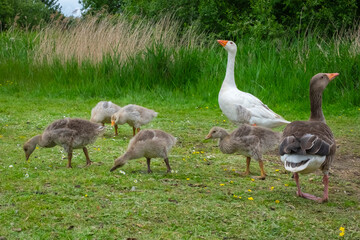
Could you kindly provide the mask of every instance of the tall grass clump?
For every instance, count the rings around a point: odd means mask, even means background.
[[[35,53],[35,61],[42,62],[45,60],[49,62],[60,60],[63,62],[70,61],[74,59],[80,64],[85,61],[95,64],[103,61],[104,57],[110,57],[117,61],[124,62],[129,56],[134,56],[145,51],[154,44],[159,44],[167,48],[174,48],[187,47],[191,48],[196,45],[202,44],[201,39],[202,35],[196,33],[194,29],[190,29],[182,35],[179,35],[180,25],[170,16],[165,17],[158,21],[138,21],[130,22],[126,16],[88,16],[73,23],[69,24],[63,21],[56,21],[50,24],[39,33],[38,47]]]
[[[0,35],[1,46],[0,55],[0,72],[2,84],[1,92],[70,98],[79,97],[115,98],[148,96],[152,99],[164,100],[169,99],[191,101],[195,99],[213,104],[217,104],[217,96],[225,74],[228,53],[213,39],[209,39],[205,34],[193,29],[183,32],[180,23],[170,17],[157,21],[141,21],[127,17],[100,16],[90,16],[70,23],[54,22],[39,32],[25,32],[11,31]],[[239,89],[254,94],[274,109],[286,106],[294,108],[308,109],[309,104],[308,89],[310,77],[319,72],[339,72],[340,76],[327,88],[324,98],[324,106],[331,108],[335,105],[344,108],[360,105],[359,87],[360,65],[360,24],[353,29],[342,31],[330,38],[322,37],[320,30],[309,32],[294,39],[286,36],[275,39],[258,39],[247,36],[236,42],[238,47],[235,69],[235,77]]]

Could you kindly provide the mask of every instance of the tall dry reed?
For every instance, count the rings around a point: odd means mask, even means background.
[[[201,45],[203,36],[193,29],[189,29],[185,32],[179,34],[181,30],[179,23],[170,16],[164,18],[156,22],[147,21],[129,22],[128,18],[124,16],[108,16],[104,17],[94,16],[90,16],[83,19],[79,19],[74,23],[70,24],[58,21],[51,23],[38,34],[39,45],[35,50],[35,61],[39,63],[45,60],[50,63],[57,59],[64,63],[71,59],[75,59],[80,63],[85,60],[95,63],[102,61],[104,56],[115,57],[121,61],[125,60],[130,56],[132,56],[145,50],[153,44],[160,44],[166,48],[192,47]]]

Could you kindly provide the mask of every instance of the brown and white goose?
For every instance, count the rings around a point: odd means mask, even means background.
[[[42,134],[35,136],[29,140],[24,144],[23,149],[25,153],[26,160],[28,160],[30,156],[35,149],[37,144],[41,147],[49,148],[53,147],[57,145],[62,146],[68,154],[68,162],[67,167],[71,168],[72,153],[74,149],[82,148],[86,158],[86,164],[87,166],[91,165],[92,161],[90,160],[86,146],[87,145],[95,142],[98,136],[102,134],[105,130],[105,127],[87,120],[80,119],[76,119],[64,118],[66,119],[57,120],[52,123],[46,128]]]
[[[327,85],[337,76],[340,74],[337,73],[319,73],[312,77],[310,84],[310,93],[311,113],[309,121],[296,121],[289,124],[284,130],[279,150],[281,156],[281,160],[284,164],[285,169],[294,173],[294,177],[297,187],[297,195],[301,197],[317,201],[321,203],[328,201],[328,185],[329,179],[328,175],[331,164],[335,156],[336,148],[335,140],[332,132],[325,122],[325,118],[322,109],[322,94]],[[315,171],[320,168],[324,174],[323,178],[324,190],[323,197],[321,198],[302,192],[300,186],[298,173],[309,173]]]
[[[277,148],[279,144],[281,136],[281,133],[275,132],[267,128],[259,127],[255,126],[251,126],[247,124],[243,124],[235,130],[230,134],[224,129],[220,127],[213,127],[205,138],[206,139],[215,138],[219,138],[219,145],[220,149],[223,153],[228,154],[239,153],[247,157],[246,161],[247,161],[246,171],[245,171],[244,175],[249,175],[250,171],[250,162],[252,157],[259,162],[261,173],[260,179],[265,179],[266,175],[263,166],[262,155],[268,151]]]

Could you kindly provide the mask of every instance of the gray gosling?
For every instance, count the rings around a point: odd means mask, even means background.
[[[128,160],[142,158],[140,157],[145,157],[147,161],[147,172],[151,174],[150,164],[151,158],[163,158],[165,163],[167,167],[167,172],[171,172],[171,169],[168,158],[168,154],[171,149],[176,143],[176,138],[169,134],[163,131],[159,130],[143,130],[130,140],[127,151],[121,156],[114,161],[114,164],[110,171],[113,171],[120,167],[122,167]]]
[[[256,126],[251,126],[247,124],[243,124],[235,130],[230,134],[224,129],[220,127],[213,127],[208,134],[205,139],[215,138],[219,138],[219,146],[221,151],[226,154],[240,153],[246,157],[246,170],[244,175],[249,175],[250,171],[250,162],[252,157],[259,162],[261,172],[261,176],[255,178],[265,179],[266,175],[263,164],[262,158],[262,154],[266,153],[267,151],[275,149],[279,144],[281,136],[281,133],[275,132],[267,128],[260,127]]]
[[[28,160],[38,144],[41,147],[49,148],[53,147],[57,145],[62,146],[68,154],[68,162],[67,167],[71,168],[72,153],[74,149],[82,148],[86,158],[86,166],[90,166],[92,162],[89,157],[86,145],[94,143],[99,135],[100,135],[105,131],[105,127],[87,120],[80,119],[76,119],[64,118],[66,119],[57,120],[52,123],[46,128],[42,134],[35,136],[29,140],[24,144],[23,149],[25,153],[26,160]]]
[[[104,127],[105,123],[111,123],[111,116],[115,113],[121,109],[121,107],[115,104],[110,101],[100,101],[91,111],[91,115],[90,122],[101,123]],[[115,125],[115,134],[117,137],[118,133],[118,127],[116,123]]]
[[[127,123],[131,126],[133,127],[133,136],[135,136],[135,130],[140,131],[140,127],[150,122],[155,117],[159,114],[153,110],[140,106],[132,104],[131,104],[122,108],[114,114],[112,115],[111,119],[112,127],[116,124],[120,124],[121,125]]]

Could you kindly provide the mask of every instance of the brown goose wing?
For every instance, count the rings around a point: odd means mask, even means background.
[[[293,122],[286,127],[283,133],[283,137],[279,147],[279,151],[280,155],[289,154],[299,154],[303,155],[308,154],[326,156],[331,154],[335,146],[335,141],[332,133],[329,127],[325,124],[321,122],[303,121],[297,121]]]

